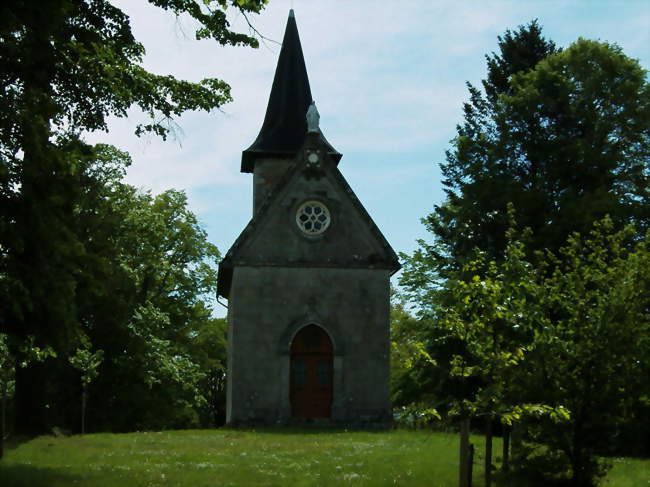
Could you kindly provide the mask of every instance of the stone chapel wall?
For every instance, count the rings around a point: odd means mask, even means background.
[[[288,422],[291,414],[289,399],[289,350],[292,337],[304,325],[314,323],[323,327],[330,335],[334,343],[334,370],[332,422],[352,425],[362,423],[386,424],[390,423],[389,381],[389,271],[377,269],[238,267],[234,273],[229,304],[230,371],[229,382],[238,384],[230,396],[228,407],[228,423],[235,424],[254,422],[272,424]]]

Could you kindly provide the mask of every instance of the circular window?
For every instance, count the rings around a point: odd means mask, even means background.
[[[318,235],[323,233],[328,227],[330,223],[330,213],[326,206],[320,202],[316,201],[307,201],[298,208],[296,215],[296,222],[299,228],[305,233],[309,235]]]

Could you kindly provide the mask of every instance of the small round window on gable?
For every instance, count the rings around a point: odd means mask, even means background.
[[[307,235],[318,235],[323,233],[328,227],[331,221],[329,211],[325,205],[318,201],[307,201],[298,208],[296,215],[296,222],[299,228]]]

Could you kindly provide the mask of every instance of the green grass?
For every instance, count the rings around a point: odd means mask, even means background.
[[[603,482],[603,486],[614,487],[650,487],[650,459],[611,458],[607,460],[612,464],[612,468]]]
[[[455,434],[397,431],[379,433],[281,430],[245,431],[225,430],[185,431],[121,434],[98,434],[65,438],[41,437],[8,449],[0,463],[0,485],[4,487],[116,486],[189,486],[287,486],[291,487],[327,485],[346,486],[410,486],[445,487],[457,485],[457,470],[458,438]],[[624,487],[650,486],[650,460],[614,459],[614,468],[608,477],[608,485]],[[474,487],[481,487],[482,437],[472,439],[477,446]],[[498,439],[495,443],[495,454],[501,450]]]

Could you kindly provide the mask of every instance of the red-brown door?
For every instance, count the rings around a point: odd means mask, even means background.
[[[329,418],[331,414],[332,392],[332,343],[326,332],[320,327],[316,325],[308,325],[300,330],[296,335],[292,343],[291,351],[290,399],[292,410],[292,418]]]

